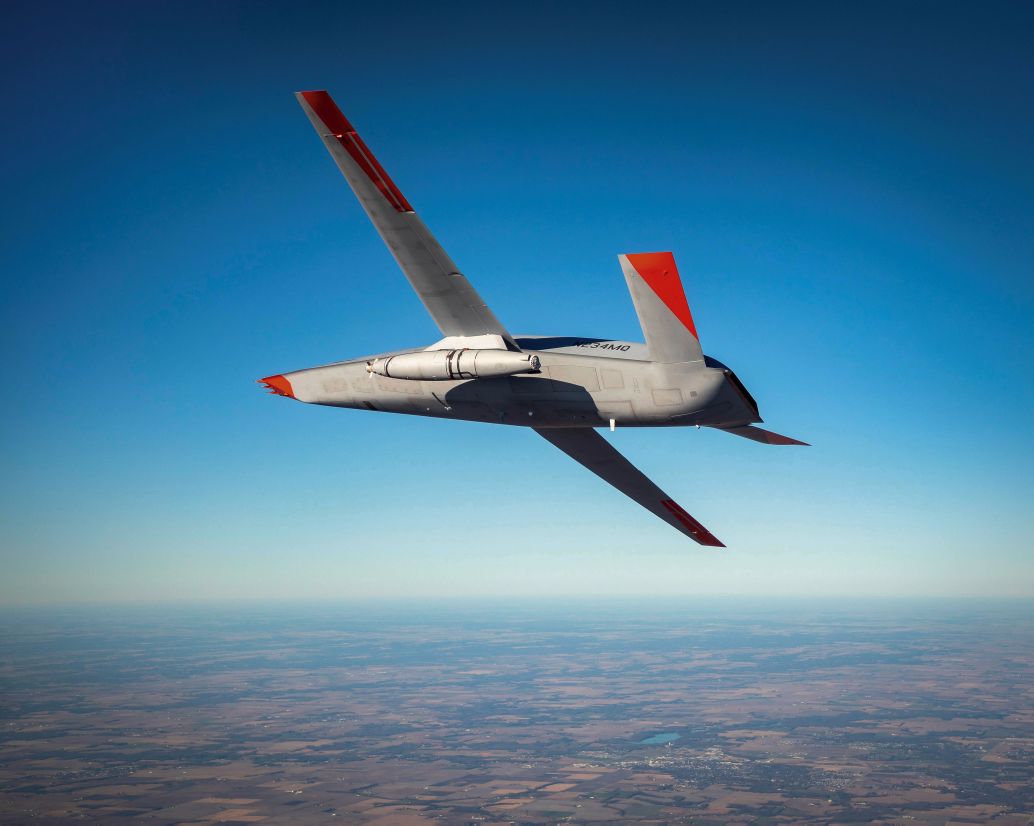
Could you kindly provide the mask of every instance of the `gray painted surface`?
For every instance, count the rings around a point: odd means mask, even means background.
[[[471,409],[473,401],[490,406],[498,423],[535,427],[606,426],[613,417],[619,426],[671,426],[704,425],[734,427],[763,421],[733,384],[726,369],[706,366],[703,362],[664,364],[601,355],[599,350],[583,350],[576,354],[567,348],[534,350],[541,363],[539,372],[484,379],[425,381],[399,379],[370,374],[367,366],[382,355],[284,373],[298,401],[365,410],[373,400],[377,410],[483,421],[483,408]],[[621,376],[621,386],[607,387],[598,379],[603,370]],[[400,396],[423,399],[422,410],[407,409]],[[436,397],[446,402],[452,410],[430,404]],[[420,348],[402,352],[420,353]]]
[[[384,198],[379,189],[318,117],[301,93],[296,93],[297,99],[378,232],[429,313],[444,335],[470,336],[491,333],[508,337],[508,333],[415,212],[399,212]]]
[[[762,421],[753,399],[729,368],[703,354],[691,319],[686,322],[686,305],[677,271],[664,270],[675,283],[667,282],[660,295],[623,254],[619,259],[647,343],[559,336],[511,336],[415,214],[392,205],[375,182],[357,162],[299,93],[298,99],[377,230],[442,332],[449,338],[437,343],[289,372],[262,380],[277,392],[311,404],[528,427],[669,524],[701,544],[721,546],[720,542],[631,464],[592,428],[607,427],[712,426],[766,444],[804,444],[751,426]],[[464,363],[494,364],[491,377],[458,378],[461,355]],[[390,359],[399,356],[395,363],[408,378],[393,378]],[[672,306],[682,306],[682,321]]]

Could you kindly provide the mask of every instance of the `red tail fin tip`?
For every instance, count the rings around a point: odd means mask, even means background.
[[[695,338],[699,338],[672,252],[626,254],[627,259],[642,278]]]

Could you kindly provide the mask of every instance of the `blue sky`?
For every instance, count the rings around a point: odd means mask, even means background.
[[[909,5],[735,4],[400,5],[382,12],[343,4],[109,4],[26,4],[9,10],[0,78],[7,110],[2,141],[4,405],[0,601],[7,603],[216,598],[505,595],[1033,595],[1032,298],[1034,294],[1034,72],[1030,11],[1021,4]],[[437,333],[290,95],[307,88],[328,88],[418,211],[507,326],[515,332],[640,338],[616,254],[674,250],[706,351],[735,367],[772,429],[814,443],[808,450],[769,448],[708,430],[619,430],[612,441],[731,548],[701,550],[524,430],[319,408],[261,394],[256,377],[428,341]],[[442,493],[461,504],[458,518],[441,514]]]

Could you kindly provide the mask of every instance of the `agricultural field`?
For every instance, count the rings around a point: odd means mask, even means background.
[[[372,823],[390,826],[485,823],[1030,823],[1034,817],[1034,606],[1020,602],[750,603],[742,599],[728,602],[501,603],[410,605],[392,603],[7,611],[0,620],[0,822],[116,821],[131,817],[158,823]]]

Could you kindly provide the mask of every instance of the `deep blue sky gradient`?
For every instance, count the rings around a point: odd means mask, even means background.
[[[1034,268],[1034,16],[1028,4],[937,5],[714,4],[394,4],[382,11],[354,4],[67,4],[10,6],[2,50],[5,123],[2,140],[4,406],[0,601],[513,594],[1034,594],[1032,389]],[[523,430],[313,407],[263,395],[253,381],[263,375],[435,340],[437,334],[290,94],[327,87],[428,224],[512,332],[641,338],[615,255],[627,251],[674,250],[706,351],[736,368],[772,429],[815,443],[807,450],[769,448],[708,430],[619,430],[612,441],[731,548],[701,550]]]

